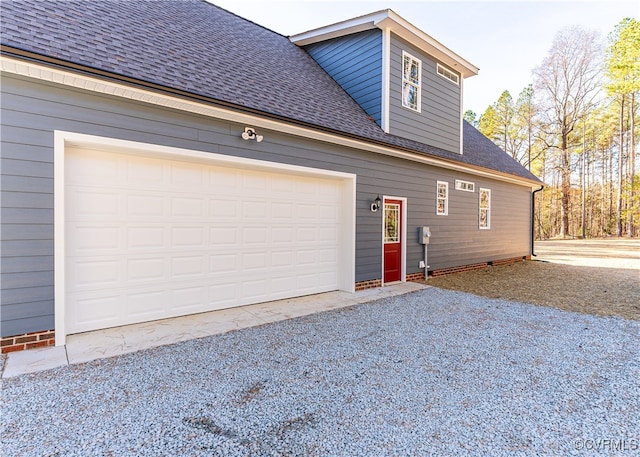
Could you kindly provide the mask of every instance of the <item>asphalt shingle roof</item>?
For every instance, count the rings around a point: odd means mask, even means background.
[[[2,45],[217,100],[225,103],[374,142],[423,154],[490,169],[532,180],[538,180],[469,124],[464,125],[464,155],[458,154],[385,133],[343,89],[303,50],[283,36],[202,0],[183,0],[103,1],[73,0],[45,2],[37,0],[1,0],[1,39]]]

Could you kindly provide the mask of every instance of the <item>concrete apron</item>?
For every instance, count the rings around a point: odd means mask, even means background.
[[[347,307],[384,298],[400,295],[423,289],[429,286],[417,283],[408,282],[351,293],[338,291],[233,308],[89,332],[67,336],[67,345],[34,349],[9,353],[1,370],[3,379],[83,362],[125,354],[155,347],[261,325],[329,310]]]

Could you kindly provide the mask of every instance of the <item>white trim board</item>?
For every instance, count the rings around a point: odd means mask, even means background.
[[[470,77],[478,74],[478,68],[406,20],[390,9],[386,9],[348,20],[291,36],[290,40],[298,46],[302,46],[362,31],[376,28],[390,30],[399,36],[458,71],[464,77]]]
[[[54,301],[56,346],[64,345],[66,341],[65,306],[66,293],[65,238],[65,149],[73,147],[86,147],[101,151],[177,160],[237,168],[338,180],[342,182],[343,195],[341,235],[340,256],[339,263],[343,268],[339,284],[340,290],[355,293],[355,246],[356,178],[355,174],[257,160],[158,145],[55,130],[54,135],[54,221],[55,269],[54,273],[55,295]]]

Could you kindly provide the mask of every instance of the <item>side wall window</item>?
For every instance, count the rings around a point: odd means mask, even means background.
[[[448,182],[437,181],[437,190],[436,215],[448,215]]]
[[[490,225],[491,213],[490,215],[491,207],[491,193],[490,189],[486,189],[480,188],[479,193],[479,229],[489,229]]]
[[[408,53],[403,51],[402,87],[402,106],[416,111],[420,113],[421,107],[421,61]]]

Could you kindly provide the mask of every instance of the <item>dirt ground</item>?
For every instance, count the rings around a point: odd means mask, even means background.
[[[426,283],[432,286],[467,292],[486,297],[508,299],[566,310],[602,316],[617,316],[627,319],[640,320],[640,239],[613,238],[593,240],[560,240],[535,242],[535,260],[519,262],[515,264],[488,267],[484,269],[431,278]]]

